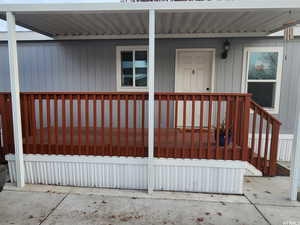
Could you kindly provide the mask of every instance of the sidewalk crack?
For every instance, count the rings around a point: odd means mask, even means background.
[[[44,219],[40,221],[39,225],[42,225],[48,218],[61,204],[69,195],[71,192],[71,191],[67,193],[58,203],[55,207],[50,210],[50,211]]]
[[[251,205],[253,205],[258,212],[264,219],[269,225],[273,225],[271,223],[265,216],[262,212],[263,211],[259,210],[259,208],[254,204],[256,203],[254,203],[249,199],[247,195],[244,195],[247,200],[249,201]]]

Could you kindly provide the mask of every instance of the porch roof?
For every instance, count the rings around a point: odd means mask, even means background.
[[[56,39],[77,39],[146,38],[148,37],[148,11],[152,9],[156,10],[156,38],[171,38],[176,37],[181,38],[188,37],[234,37],[263,36],[300,22],[300,1],[296,0],[234,0],[230,1],[226,0],[210,0],[212,1],[182,2],[150,2],[128,3],[68,3],[12,4],[0,4],[0,17],[5,19],[5,12],[9,11],[15,14],[17,24]]]

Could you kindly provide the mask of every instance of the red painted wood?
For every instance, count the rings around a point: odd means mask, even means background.
[[[30,117],[29,119],[28,104],[28,96],[23,96],[22,100],[24,101],[24,112],[23,114],[25,118],[24,119],[24,134],[25,138],[23,142],[24,144],[24,153],[26,154],[30,152],[28,143],[27,142],[28,138],[29,140],[29,123]],[[4,103],[1,102],[0,103],[3,107]],[[2,124],[3,124],[3,120],[2,119]],[[5,118],[1,118],[3,119]]]
[[[39,125],[41,131],[40,132],[40,138],[39,136],[40,140],[39,143],[44,146],[43,143],[44,145],[44,129],[41,129],[42,128],[44,127],[43,116],[43,102],[41,96],[42,95],[38,95],[38,99],[39,111],[39,120],[40,124]],[[46,153],[43,148],[42,149],[42,153]]]
[[[77,95],[77,122],[78,130],[77,128],[78,132],[78,153],[79,155],[83,154],[82,151],[82,132],[81,115],[81,95]]]
[[[159,155],[163,155],[161,151],[160,145],[161,139],[161,133],[160,135],[161,127],[161,96],[159,96],[158,101],[158,121],[157,128],[158,126],[157,133],[157,154]]]
[[[229,141],[227,140],[230,140],[230,135],[232,138],[232,121],[230,120],[231,106],[231,98],[232,97],[228,96],[226,98],[226,110],[225,127],[225,136],[224,151],[224,155],[223,159],[226,160],[230,159],[229,155],[228,154],[228,147]]]
[[[85,95],[85,112],[84,110],[85,118],[85,131],[86,129],[85,136],[85,146],[84,144],[85,153],[83,154],[91,154],[89,153],[90,145],[90,127],[89,122],[90,124],[89,117],[89,100],[88,95]]]
[[[118,119],[117,123],[118,131],[118,146],[119,146],[117,155],[119,155],[117,156],[121,155],[121,151],[120,147],[121,143],[121,99],[120,101],[121,97],[119,94],[118,98],[117,107]]]
[[[72,155],[75,154],[74,149],[74,109],[73,96],[72,93],[69,97],[70,103],[70,152]]]
[[[192,125],[191,123],[191,133],[192,131],[191,138],[191,144],[190,157],[192,158],[196,155],[194,151],[195,139],[194,140],[195,136],[195,133],[194,135],[195,131],[195,96],[193,96],[192,101],[192,110],[191,115],[192,113],[191,117],[192,115],[191,121]]]
[[[31,117],[32,127],[33,145],[33,154],[36,154],[37,153],[36,144],[36,122],[35,105],[35,97],[33,94],[31,97],[31,113],[32,119]]]
[[[207,145],[207,158],[210,159],[214,156],[212,156],[211,147],[211,136],[209,135],[211,132],[212,124],[211,126],[212,122],[212,96],[209,96],[209,104],[208,121],[208,134],[207,138],[208,136]]]
[[[96,155],[97,155],[97,150],[96,146],[97,140],[97,99],[96,95],[93,95],[93,129],[94,127],[93,132],[93,154]]]
[[[272,176],[276,176],[277,162],[277,158],[278,150],[277,152],[278,147],[279,133],[280,125],[281,124],[274,120],[272,120],[272,131],[271,142],[270,159],[270,164],[269,169],[267,175]]]
[[[167,131],[166,138],[167,143],[169,143],[169,137],[170,121],[170,98],[171,97],[167,96],[167,100],[166,105],[167,103],[166,116],[166,127]],[[171,155],[169,153],[169,146],[167,145],[166,149],[165,147],[166,153],[166,157],[171,157]]]
[[[235,160],[239,158],[239,157],[236,150],[237,142],[238,134],[237,136],[238,128],[238,118],[239,102],[239,97],[237,96],[235,97],[234,106],[234,112],[233,121],[234,119],[233,126],[233,152],[232,159]]]
[[[145,95],[142,95],[142,135],[141,133],[142,137],[142,146],[144,150],[144,155],[147,156],[148,156],[148,152],[145,147]]]
[[[265,141],[264,157],[263,170],[265,173],[267,169],[268,154],[269,140],[270,124],[269,118],[266,122],[267,125],[266,126]]]
[[[221,96],[218,96],[217,109],[217,122],[216,126],[217,124],[216,131],[216,137],[217,149],[215,158],[218,159],[222,158],[220,156],[220,147],[219,143],[220,139],[220,134],[221,120],[220,122],[221,118]]]
[[[175,96],[175,116],[174,121],[175,125],[175,129],[178,129],[178,96]],[[177,141],[178,137],[177,136],[177,132],[175,132],[175,144],[173,157],[176,157],[178,155],[177,146]]]
[[[202,156],[203,151],[202,146],[202,141],[203,129],[204,113],[204,103],[203,96],[201,96],[200,101],[200,113],[199,130],[200,133],[199,138],[199,149],[198,158],[201,158]]]
[[[109,132],[110,130],[109,137],[110,137],[109,140],[110,143],[109,154],[111,157],[113,154],[113,150],[112,146],[113,140],[112,128],[113,124],[113,106],[112,97],[110,94],[109,99],[109,129],[110,127]]]
[[[258,157],[256,166],[260,169],[261,169],[261,154],[262,140],[263,124],[263,119],[262,112],[260,112],[260,119],[259,132],[258,147]]]
[[[66,149],[66,108],[65,99],[65,95],[63,95],[61,96],[62,104],[62,127],[63,133],[62,135],[63,139],[63,143],[62,147],[63,151],[63,154],[67,154]]]
[[[126,136],[126,155],[128,156],[130,155],[129,150],[128,143],[129,145],[129,114],[128,95],[126,95],[125,98],[125,118],[126,116],[125,120]]]
[[[134,137],[134,155],[136,156],[138,155],[137,150],[137,146],[136,148],[137,144],[137,99],[135,94],[134,98],[133,111],[133,121]]]
[[[185,141],[186,125],[186,109],[187,107],[186,96],[183,96],[183,119],[182,117],[183,121],[182,137],[182,145],[181,143],[182,148],[181,153],[181,157],[184,158],[186,157],[186,153],[184,145]]]
[[[243,105],[244,105],[243,115],[240,116],[243,118],[241,122],[242,126],[242,133],[241,137],[240,144],[242,147],[242,156],[241,156],[243,161],[248,161],[249,159],[249,149],[248,145],[249,129],[250,108],[250,102],[251,100],[249,96],[245,96],[244,99]]]
[[[252,164],[256,163],[255,162],[255,159],[254,155],[255,157],[254,151],[255,147],[255,143],[256,127],[257,114],[257,110],[255,107],[254,109],[252,123],[252,132],[251,147],[251,152],[250,159]]]
[[[102,95],[101,98],[101,125],[102,129],[101,136],[102,134],[101,138],[102,142],[101,140],[102,151],[101,155],[105,155],[105,104],[104,95]]]

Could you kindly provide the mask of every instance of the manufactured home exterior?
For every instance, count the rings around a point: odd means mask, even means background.
[[[243,194],[243,176],[276,176],[277,162],[293,160],[297,157],[292,150],[297,128],[294,121],[298,120],[298,100],[299,66],[297,60],[300,48],[300,40],[289,35],[283,39],[276,37],[268,37],[270,33],[283,29],[291,29],[300,19],[296,2],[278,2],[264,8],[257,3],[235,0],[228,6],[225,1],[106,3],[33,5],[4,5],[0,17],[8,21],[8,43],[0,42],[0,80],[0,109],[2,132],[1,145],[9,165],[11,181],[21,186],[28,183],[117,188],[182,191]],[[16,23],[53,38],[53,40],[30,40],[17,42],[15,28]]]
[[[292,145],[295,128],[296,112],[297,84],[298,76],[300,72],[300,66],[295,59],[299,58],[300,43],[299,39],[287,42],[281,37],[267,37],[263,38],[221,38],[205,39],[201,38],[195,39],[158,39],[156,43],[156,69],[155,92],[175,92],[176,50],[185,49],[189,50],[210,48],[215,50],[214,60],[215,60],[214,92],[244,92],[243,80],[244,66],[244,53],[247,48],[261,48],[262,50],[270,48],[284,48],[284,58],[282,58],[282,65],[279,103],[278,112],[271,113],[282,122],[280,133],[278,160],[289,161],[291,156]],[[118,92],[117,77],[117,48],[123,46],[129,47],[146,46],[147,40],[92,40],[70,41],[54,41],[28,41],[20,42],[18,46],[20,73],[20,87],[22,92],[72,92],[76,91],[85,92]],[[7,43],[2,42],[0,46],[1,62],[1,77],[0,92],[10,92]],[[222,59],[223,44],[228,39],[231,44],[227,59]]]

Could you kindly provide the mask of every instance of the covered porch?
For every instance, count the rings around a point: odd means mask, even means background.
[[[250,1],[235,1],[228,6],[228,2],[218,1],[205,1],[201,2],[169,2],[98,4],[38,4],[34,6],[25,4],[16,6],[4,4],[2,17],[7,19],[9,28],[9,39],[11,84],[11,93],[1,93],[0,99],[2,107],[1,112],[3,131],[3,146],[8,159],[15,162],[15,173],[12,177],[20,186],[24,185],[26,174],[30,169],[28,163],[24,168],[23,153],[28,161],[39,159],[29,157],[56,156],[105,156],[115,157],[144,158],[149,160],[133,164],[143,164],[145,176],[148,180],[146,187],[151,193],[155,179],[155,161],[165,157],[165,166],[169,163],[171,167],[181,163],[203,166],[207,162],[206,168],[214,162],[214,167],[222,168],[222,162],[226,168],[235,169],[240,166],[234,163],[244,162],[257,175],[259,170],[265,175],[274,176],[276,172],[277,151],[280,122],[268,112],[251,100],[251,95],[243,93],[214,93],[214,90],[192,93],[176,92],[155,92],[155,39],[160,38],[189,38],[240,37],[261,37],[297,23],[300,19],[299,12],[300,5],[292,1],[283,3],[279,1],[270,6],[263,6],[259,3]],[[15,37],[15,22],[40,33],[45,34],[57,40],[112,39],[142,39],[149,38],[148,49],[147,92],[126,91],[92,92],[20,92],[18,75],[17,44]],[[193,160],[189,161],[173,161],[179,158]],[[211,162],[195,161],[205,159],[216,160]],[[239,172],[238,178],[244,177],[245,172]],[[54,161],[62,161],[65,159],[53,158]],[[202,189],[190,188],[191,192]],[[48,159],[40,158],[41,163]],[[178,190],[172,187],[166,190]],[[239,180],[232,181],[238,185]],[[167,171],[161,177],[167,176]],[[235,192],[241,192],[238,187]],[[221,178],[219,174],[215,176]]]

